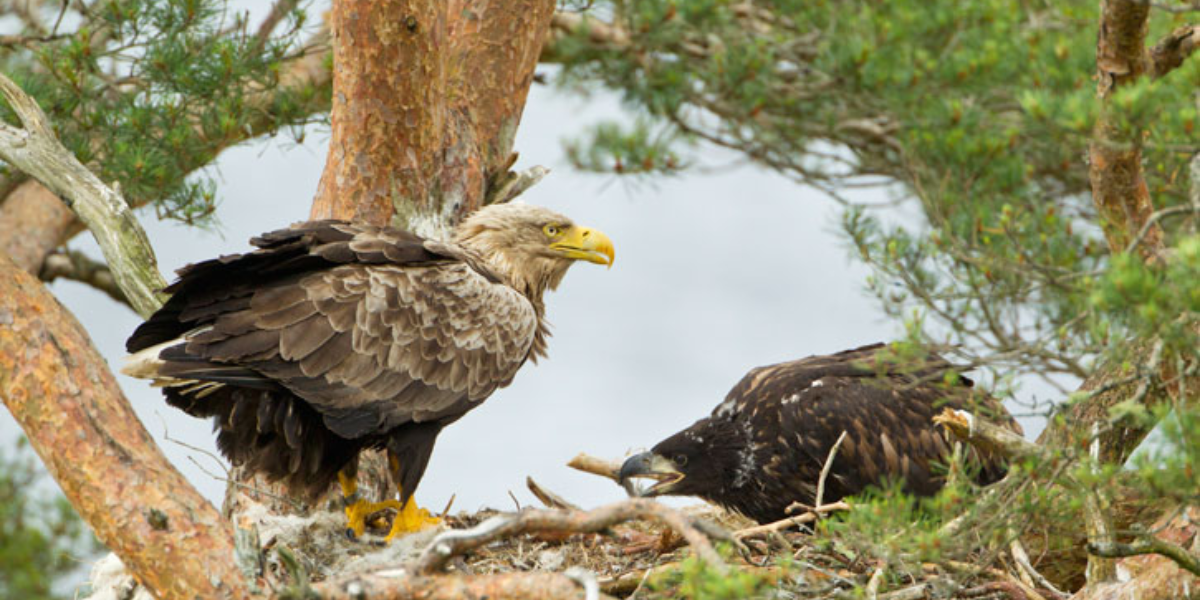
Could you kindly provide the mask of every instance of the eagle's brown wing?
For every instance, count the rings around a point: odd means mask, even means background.
[[[754,369],[732,390],[725,401],[714,412],[714,417],[725,415],[746,420],[753,437],[752,446],[763,451],[755,460],[768,476],[767,487],[780,487],[761,494],[775,504],[761,506],[763,513],[781,510],[792,498],[811,503],[821,469],[840,434],[847,432],[826,481],[826,501],[861,492],[865,488],[891,481],[901,482],[910,493],[929,495],[940,489],[953,442],[931,420],[945,406],[964,409],[989,417],[1019,432],[1020,427],[997,400],[974,389],[968,378],[946,383],[942,376],[951,365],[931,353],[921,365],[896,366],[873,360],[882,345],[874,345],[837,354],[815,357]],[[979,470],[977,481],[988,484],[1002,477],[1005,469],[999,457],[982,455],[967,447],[968,459]],[[747,512],[761,509],[753,505]]]
[[[279,386],[297,395],[321,414],[326,426],[341,437],[353,438],[380,433],[406,422],[441,419],[464,413],[498,387],[508,383],[527,356],[538,323],[534,308],[524,296],[436,246],[406,232],[328,221],[265,235],[255,241],[262,249],[246,255],[201,263],[184,270],[163,318],[175,321],[167,328],[151,319],[143,328],[160,334],[131,337],[130,351],[160,343],[164,332],[185,333],[186,342],[164,348],[159,373],[164,377],[252,387]]]

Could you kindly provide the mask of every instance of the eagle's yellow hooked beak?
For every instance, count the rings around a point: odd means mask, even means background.
[[[615,257],[614,248],[611,240],[604,233],[594,229],[580,226],[573,226],[564,231],[560,239],[550,245],[550,248],[559,251],[569,258],[586,261],[611,267]]]

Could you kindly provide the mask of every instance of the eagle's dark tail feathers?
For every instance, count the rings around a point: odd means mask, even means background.
[[[232,463],[266,475],[271,481],[283,481],[290,490],[312,501],[327,490],[337,479],[337,472],[355,458],[361,449],[373,443],[369,439],[349,440],[338,437],[322,425],[320,416],[315,410],[286,391],[223,386],[208,393],[188,393],[176,388],[165,388],[165,395],[169,404],[197,417],[213,417],[218,449]]]

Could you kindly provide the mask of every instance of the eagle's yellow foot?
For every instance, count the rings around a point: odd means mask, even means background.
[[[391,529],[385,539],[385,543],[390,543],[397,534],[405,534],[415,532],[429,526],[439,524],[441,519],[430,514],[428,510],[418,507],[414,499],[410,498],[406,505],[398,511],[393,521]]]
[[[348,521],[347,530],[352,533],[355,538],[361,537],[365,530],[368,516],[388,508],[394,509],[399,513],[402,509],[402,504],[397,500],[386,500],[382,502],[369,502],[361,498],[345,507],[345,511]]]

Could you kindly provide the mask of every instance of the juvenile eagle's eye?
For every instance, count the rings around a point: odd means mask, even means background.
[[[543,231],[547,236],[552,238],[560,236],[561,231],[557,225],[552,224],[544,225]]]
[[[679,454],[674,457],[673,462],[679,467],[684,467],[688,464],[688,459],[687,455],[683,454]]]

